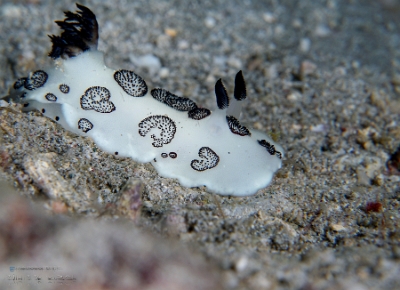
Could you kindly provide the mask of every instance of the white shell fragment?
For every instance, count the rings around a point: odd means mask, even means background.
[[[125,70],[114,70],[105,66],[103,53],[96,50],[96,40],[85,34],[84,38],[92,41],[91,47],[82,47],[82,52],[76,55],[65,47],[57,51],[57,37],[52,36],[53,45],[52,58],[63,55],[53,67],[33,72],[29,77],[19,79],[10,91],[11,97],[25,104],[25,110],[37,109],[46,116],[60,123],[64,128],[77,134],[90,137],[103,150],[133,159],[139,162],[151,162],[161,176],[171,178],[176,178],[183,186],[190,187],[206,186],[209,191],[224,195],[244,196],[253,194],[270,183],[275,172],[282,166],[283,149],[264,133],[251,130],[242,125],[239,120],[241,104],[247,97],[242,71],[236,76],[234,100],[230,99],[221,80],[217,81],[215,91],[217,99],[217,109],[213,111],[203,108],[188,98],[180,97],[160,88],[149,90],[145,81],[133,71]],[[97,29],[97,23],[89,8],[77,6],[83,11],[77,12],[91,20],[89,29]],[[235,106],[234,110],[228,108],[230,103]]]

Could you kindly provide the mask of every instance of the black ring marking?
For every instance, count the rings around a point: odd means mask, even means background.
[[[94,110],[100,113],[111,113],[116,109],[113,103],[109,100],[111,96],[109,91],[106,87],[94,86],[86,90],[84,95],[82,95],[80,100],[81,108],[85,110]]]
[[[24,83],[24,87],[29,90],[34,90],[38,88],[43,86],[46,82],[48,78],[48,74],[42,70],[38,70],[32,73],[32,74],[29,78],[28,77]]]
[[[267,152],[271,155],[275,155],[280,159],[282,159],[282,153],[276,150],[274,145],[272,145],[268,142],[265,140],[257,140],[260,145],[266,148]]]
[[[45,96],[46,100],[51,102],[55,102],[57,101],[57,97],[53,94],[51,93],[47,93]]]
[[[146,82],[139,76],[134,73],[133,71],[125,70],[119,70],[114,73],[114,78],[115,80],[122,89],[128,94],[134,97],[142,97],[146,95],[148,90]]]
[[[17,90],[21,88],[25,85],[25,83],[27,80],[27,78],[25,77],[21,78],[20,78],[14,83],[13,88]]]
[[[166,116],[157,115],[153,115],[148,117],[144,119],[138,124],[139,128],[139,134],[143,137],[147,136],[146,135],[151,129],[155,128],[160,130],[159,137],[154,134],[151,135],[151,138],[155,141],[151,144],[155,147],[161,147],[165,144],[170,143],[173,139],[176,132],[176,126],[174,121],[170,118]]]
[[[245,135],[251,136],[251,134],[249,130],[244,126],[240,124],[240,123],[235,117],[231,116],[226,116],[226,118],[229,128],[230,129],[232,133],[242,136],[247,136]]]
[[[176,110],[181,111],[189,111],[194,109],[198,107],[197,106],[196,103],[188,98],[184,97],[180,97],[173,94],[166,90],[159,88],[151,90],[151,94],[153,98],[163,103]]]
[[[80,129],[85,133],[86,133],[91,130],[94,126],[89,120],[85,118],[81,118],[78,122],[78,129]]]
[[[199,157],[203,159],[199,160],[195,159],[191,161],[191,166],[194,170],[198,171],[202,171],[206,170],[211,169],[217,166],[219,162],[219,157],[211,148],[207,147],[201,147],[198,153]]]
[[[71,88],[67,85],[65,84],[61,84],[59,85],[59,89],[62,93],[66,94],[69,93],[70,89]]]
[[[197,108],[190,110],[188,113],[188,117],[195,120],[200,120],[204,118],[205,118],[211,114],[211,111],[205,108]]]

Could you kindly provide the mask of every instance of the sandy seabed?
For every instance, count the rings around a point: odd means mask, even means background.
[[[0,289],[7,289],[230,289],[400,289],[400,233],[399,229],[400,185],[400,5],[395,0],[367,1],[363,0],[347,1],[82,1],[96,14],[100,27],[100,49],[105,51],[107,66],[133,70],[144,78],[150,88],[161,87],[181,96],[189,97],[205,107],[213,108],[215,100],[213,91],[216,80],[223,78],[229,93],[233,93],[234,75],[242,69],[246,80],[249,100],[243,111],[243,124],[273,135],[285,149],[284,162],[270,186],[249,197],[240,198],[211,195],[203,188],[184,188],[174,179],[161,178],[150,164],[142,164],[101,151],[90,139],[74,135],[38,112],[22,113],[21,105],[1,103],[0,120],[0,164],[2,175],[0,211]],[[15,80],[50,63],[48,34],[57,34],[58,30],[53,21],[63,19],[62,11],[76,9],[70,1],[0,1],[0,96],[4,96]]]

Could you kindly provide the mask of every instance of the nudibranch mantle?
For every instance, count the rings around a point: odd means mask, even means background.
[[[175,178],[184,186],[189,187],[206,186],[208,191],[224,195],[244,196],[253,194],[270,183],[275,172],[282,166],[283,149],[264,133],[248,129],[239,123],[240,104],[246,97],[246,90],[242,72],[236,75],[234,99],[230,99],[220,79],[216,85],[217,109],[213,111],[200,107],[190,99],[176,96],[164,89],[149,90],[144,80],[132,71],[126,70],[114,70],[105,66],[103,53],[97,50],[97,23],[95,15],[87,8],[78,4],[78,13],[66,12],[67,19],[56,22],[64,31],[60,36],[51,36],[54,48],[49,55],[57,60],[52,67],[34,72],[26,78],[19,79],[10,91],[10,96],[15,100],[25,104],[25,110],[37,109],[46,116],[58,122],[66,129],[80,135],[91,137],[102,150],[121,156],[129,157],[138,162],[150,162],[162,177]],[[71,42],[71,35],[77,38]]]

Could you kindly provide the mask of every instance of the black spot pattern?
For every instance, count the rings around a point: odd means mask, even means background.
[[[78,122],[78,129],[80,129],[85,133],[86,133],[92,129],[93,128],[93,124],[87,119],[85,118],[81,118]]]
[[[13,86],[13,88],[17,90],[21,88],[25,85],[25,83],[27,80],[27,78],[23,77],[25,78],[21,78],[16,81]]]
[[[177,158],[177,153],[173,152],[170,152],[169,155],[169,157],[174,159]]]
[[[106,87],[94,86],[86,90],[84,95],[82,95],[80,100],[81,108],[85,110],[94,110],[100,113],[111,113],[116,109],[113,103],[109,100],[111,96],[109,91]]]
[[[57,101],[57,97],[53,94],[51,93],[47,93],[45,96],[46,100],[53,102],[56,102]]]
[[[41,70],[39,70],[32,73],[32,75],[28,78],[26,79],[24,83],[24,87],[29,90],[34,90],[38,88],[43,86],[46,82],[48,78],[48,74],[45,72]]]
[[[165,144],[167,144],[171,142],[176,132],[176,126],[174,121],[166,116],[158,115],[154,115],[148,117],[144,119],[138,124],[139,128],[139,134],[144,137],[151,129],[155,128],[161,130],[159,137],[154,134],[151,135],[151,138],[155,141],[151,144],[155,147],[161,147]]]
[[[221,79],[220,79],[216,82],[215,87],[215,91],[217,103],[218,108],[221,109],[225,109],[229,107],[229,97],[225,88],[223,84]]]
[[[267,152],[271,155],[275,155],[280,159],[282,159],[282,153],[276,150],[274,145],[271,144],[265,140],[257,140],[260,145],[266,148]]]
[[[160,88],[155,88],[157,89],[153,89],[151,92],[152,97],[160,102],[165,103],[165,101],[167,94],[171,94],[168,91]]]
[[[154,97],[153,98],[163,103],[176,110],[181,111],[189,111],[194,109],[198,107],[197,106],[196,103],[189,99],[190,98],[180,97],[175,95],[166,90],[158,88],[152,90],[150,94]]]
[[[211,111],[209,109],[203,108],[196,108],[194,109],[189,111],[188,113],[188,117],[195,120],[200,120],[204,118],[205,118],[211,114]]]
[[[168,154],[166,153],[161,153],[161,157],[163,158],[167,158],[168,156]]]
[[[251,136],[251,134],[249,130],[244,126],[240,124],[240,123],[235,117],[231,116],[226,116],[226,118],[229,128],[230,129],[232,133],[242,136],[247,136],[245,135]]]
[[[211,169],[217,166],[219,162],[219,157],[211,148],[207,147],[201,147],[198,153],[199,157],[203,159],[199,160],[196,159],[192,160],[191,165],[192,168],[197,171],[203,171],[209,169]]]
[[[114,73],[114,78],[115,80],[124,91],[128,94],[134,97],[142,97],[146,95],[148,90],[147,86],[144,80],[133,72],[128,70],[120,70]]]
[[[61,84],[59,87],[59,89],[62,93],[66,94],[69,93],[70,89],[70,88],[69,86],[65,84]]]

